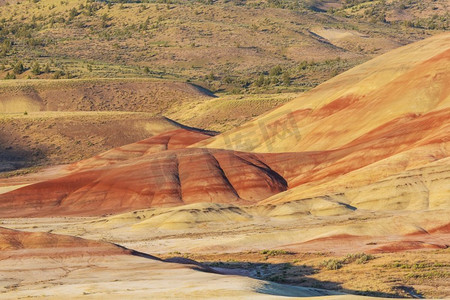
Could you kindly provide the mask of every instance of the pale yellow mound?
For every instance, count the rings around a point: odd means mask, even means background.
[[[276,152],[320,150],[329,150],[341,147],[384,124],[408,113],[425,113],[433,110],[446,108],[450,105],[449,88],[449,64],[450,34],[446,33],[392,51],[348,71],[324,83],[287,104],[234,130],[200,143],[191,147],[210,147],[262,152]]]
[[[131,222],[134,224],[130,227],[134,230],[147,230],[151,228],[172,229],[186,229],[200,226],[205,223],[216,223],[237,222],[250,221],[253,217],[243,209],[229,204],[201,203],[197,203],[173,208],[159,208],[139,211],[117,215],[106,219],[106,222],[100,222],[98,226],[112,226]]]

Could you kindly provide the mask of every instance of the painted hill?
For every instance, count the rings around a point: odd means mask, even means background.
[[[369,133],[373,134],[376,129],[398,118],[407,118],[408,113],[420,115],[447,108],[449,100],[448,71],[450,51],[449,46],[450,34],[443,34],[411,45],[399,48],[352,69],[330,80],[309,92],[302,95],[289,103],[246,124],[212,139],[192,146],[230,149],[242,151],[271,152],[299,152],[332,150],[341,147]]]
[[[7,217],[65,215],[99,215],[107,213],[115,213],[157,206],[171,206],[199,202],[209,202],[245,204],[253,204],[270,196],[286,190],[287,186],[285,179],[275,172],[255,155],[222,150],[183,149],[181,150],[170,150],[155,154],[146,155],[114,164],[109,167],[79,171],[63,177],[27,186],[0,196],[1,215]],[[141,146],[151,147],[150,143],[140,143]],[[17,205],[22,209],[17,211]]]
[[[186,148],[187,146],[215,135],[215,132],[204,131],[191,128],[188,128],[167,120],[170,123],[174,126],[171,131],[167,126],[163,132],[154,136],[135,143],[130,144],[110,150],[88,159],[70,165],[67,169],[71,171],[87,170],[103,166],[107,166],[121,162],[126,162],[138,158],[167,150],[173,150]],[[155,130],[158,126],[150,126]]]
[[[124,248],[110,243],[87,240],[69,236],[46,233],[27,232],[0,228],[0,291],[3,299],[14,299],[31,297],[41,299],[57,299],[63,297],[74,299],[101,299],[106,295],[110,299],[121,299],[131,296],[135,299],[145,299],[149,297],[161,299],[173,299],[174,295],[184,298],[228,297],[230,296],[257,299],[270,299],[279,296],[303,297],[312,296],[335,296],[331,299],[345,299],[343,294],[319,289],[288,286],[241,276],[225,275],[192,260],[179,257],[164,261],[156,257]]]
[[[0,82],[0,177],[26,173],[32,171],[37,167],[69,163],[88,158],[108,150],[144,139],[166,131],[187,127],[177,123],[182,123],[192,127],[223,131],[238,126],[271,109],[285,103],[294,98],[297,94],[251,95],[224,95],[216,97],[204,89],[185,83],[159,80],[129,79],[92,79],[90,80],[21,80]]]
[[[322,201],[332,215],[333,206],[337,213],[342,213],[342,208],[353,210],[403,210],[448,209],[445,160],[449,155],[448,145],[450,108],[449,70],[450,58],[450,34],[444,34],[396,50],[338,76],[286,105],[229,132],[202,141],[183,149],[188,143],[181,143],[181,148],[154,153],[152,140],[130,146],[130,151],[115,164],[110,165],[107,158],[122,153],[120,149],[96,158],[82,168],[66,176],[22,188],[0,196],[2,216],[76,215],[114,213],[157,206],[188,204],[198,202],[274,205],[292,201],[300,202],[300,209],[305,210],[301,203]],[[373,189],[382,188],[383,192],[373,194]],[[15,210],[18,204],[25,208],[20,211]],[[269,152],[273,153],[251,153],[242,151]],[[419,190],[424,197],[416,197]],[[157,151],[169,148],[164,146]]]
[[[417,295],[419,288],[429,298],[446,297],[448,293],[449,203],[450,154],[449,59],[450,34],[444,34],[394,51],[341,75],[282,107],[222,135],[184,127],[162,119],[150,138],[113,149],[80,162],[24,177],[0,180],[0,215],[4,226],[44,233],[23,233],[0,229],[0,246],[5,259],[0,259],[0,281],[8,283],[1,291],[4,297],[82,295],[152,296],[159,298],[199,296],[226,295],[266,298],[266,293],[282,296],[320,296],[328,293],[319,290],[283,286],[247,278],[192,272],[198,265],[188,267],[129,255],[102,255],[103,243],[52,235],[51,232],[117,243],[143,252],[165,253],[170,257],[182,250],[183,256],[200,255],[213,267],[224,266],[223,260],[229,257],[234,274],[247,274],[256,278],[273,280],[274,274],[281,274],[279,278],[310,287],[317,285],[332,290],[390,297]],[[115,254],[118,247],[108,243],[106,251]],[[249,256],[257,256],[261,264],[250,263]],[[39,276],[29,267],[40,263]],[[211,254],[221,256],[219,260],[210,260]],[[187,260],[175,258],[171,262],[182,262]],[[312,254],[309,264],[303,259]],[[347,295],[333,297],[347,299]]]
[[[450,90],[448,83],[450,79],[450,36],[446,34],[398,49],[351,70],[333,79],[284,106],[232,131],[199,143],[193,147],[210,147],[262,152],[282,152],[286,151],[301,152],[307,159],[298,160],[294,168],[297,175],[289,181],[290,190],[267,199],[261,203],[277,203],[314,197],[326,197],[362,208],[373,209],[422,209],[443,207],[448,208],[449,203],[445,199],[447,178],[442,174],[437,176],[435,169],[446,169],[448,152]],[[381,185],[389,188],[382,193],[373,193],[374,188]],[[401,180],[405,188],[400,188],[393,182]],[[272,166],[278,173],[284,175],[283,171]],[[424,197],[416,197],[420,190]]]
[[[48,251],[52,251],[56,254],[63,255],[66,257],[85,255],[101,256],[112,255],[120,255],[129,254],[132,252],[118,246],[104,242],[92,241],[70,236],[62,235],[58,235],[47,233],[18,231],[0,227],[0,258],[5,259],[10,257],[12,252],[17,251],[15,257],[27,255],[35,257],[39,255],[48,256]]]
[[[73,80],[21,80],[0,82],[0,172],[11,171],[18,169],[69,163],[90,157],[99,153],[143,139],[166,131],[184,127],[161,116],[185,106],[195,106],[207,100],[214,100],[215,96],[206,90],[191,84],[170,81],[141,79],[103,79]]]

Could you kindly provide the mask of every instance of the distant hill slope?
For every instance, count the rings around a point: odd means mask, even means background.
[[[450,3],[445,0],[410,0],[380,1],[352,0],[334,1],[328,2],[341,2],[343,5],[335,9],[334,14],[368,20],[383,20],[392,24],[402,24],[405,28],[409,27],[435,29],[449,29],[449,17]]]
[[[21,80],[0,82],[0,172],[14,170],[19,168],[55,164],[67,163],[86,158],[107,150],[141,140],[168,130],[172,130],[183,127],[178,124],[162,117],[172,111],[177,111],[182,107],[196,106],[215,97],[212,93],[195,85],[179,82],[142,79],[100,79],[72,80]]]
[[[381,4],[377,1],[359,1],[350,7],[335,5],[337,1],[297,1],[291,0],[271,1],[181,1],[138,3],[143,1],[93,1],[77,0],[67,1],[41,0],[37,1],[11,1],[0,10],[0,39],[2,43],[0,54],[0,78],[91,78],[144,77],[189,80],[215,91],[241,92],[282,91],[300,91],[307,90],[328,79],[362,62],[400,46],[413,42],[446,29],[441,26],[442,9],[432,10],[435,6],[442,8],[441,1],[414,1],[413,7],[419,6],[416,2],[427,3],[426,10],[439,15],[439,19],[422,22],[426,26],[411,24],[391,24],[385,21],[384,15],[399,8],[389,3]],[[325,12],[314,8],[316,2],[330,8],[335,7],[335,12]],[[379,5],[387,7],[388,12],[379,9]],[[409,12],[413,9],[408,6],[402,12]],[[23,61],[23,68],[19,66],[18,60]],[[438,23],[437,27],[429,27],[434,23]]]
[[[119,80],[109,79],[92,79],[90,80],[57,80],[9,81],[0,83],[0,113],[9,113],[41,111],[122,111],[149,112],[155,115],[159,115],[171,108],[187,101],[206,99],[215,96],[208,91],[190,84],[178,82],[137,79],[123,79]]]
[[[191,84],[162,80],[136,79],[92,79],[72,80],[21,80],[0,82],[0,172],[26,167],[43,166],[55,164],[68,163],[87,158],[107,150],[141,140],[164,131],[184,127],[163,117],[163,116],[195,128],[204,128],[208,130],[223,131],[237,126],[257,116],[294,98],[298,94],[230,95],[216,96],[204,89]],[[31,170],[18,171],[26,172]]]
[[[87,158],[107,150],[141,140],[164,132],[182,128],[184,127],[170,120],[160,117],[155,117],[151,114],[145,113],[115,112],[65,112],[61,113],[47,112],[31,113],[27,115],[0,115],[0,172],[9,171],[26,167],[43,166],[68,163]]]

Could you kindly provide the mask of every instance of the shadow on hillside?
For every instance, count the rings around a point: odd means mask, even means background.
[[[289,263],[256,263],[235,261],[233,262],[204,262],[203,264],[223,274],[243,276],[250,277],[256,279],[272,282],[278,284],[282,284],[282,286],[276,286],[267,285],[257,290],[261,293],[280,296],[295,297],[301,297],[306,295],[299,295],[299,290],[293,287],[299,287],[319,289],[314,295],[314,291],[307,291],[314,296],[341,294],[349,294],[388,298],[401,297],[401,295],[394,293],[387,293],[375,291],[368,291],[350,290],[342,288],[341,283],[336,281],[320,281],[310,276],[319,273],[319,269],[304,265],[300,265]],[[336,271],[336,279],[339,279],[339,271]]]
[[[39,164],[46,156],[45,150],[37,145],[33,147],[13,145],[7,141],[4,137],[4,133],[0,132],[0,173],[13,171],[25,168],[33,167]]]
[[[199,132],[212,136],[218,135],[220,132],[204,129],[193,127],[188,126],[180,123],[176,121],[166,117],[163,117],[165,120],[179,127],[187,130]]]
[[[206,95],[210,97],[217,98],[219,97],[213,93],[213,92],[208,89],[197,84],[195,84],[191,82],[188,83],[193,86]]]

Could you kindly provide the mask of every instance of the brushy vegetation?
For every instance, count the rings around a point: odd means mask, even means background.
[[[330,259],[325,261],[320,264],[320,266],[325,268],[329,270],[337,270],[341,268],[345,265],[351,263],[364,264],[371,260],[375,259],[376,258],[372,255],[363,253],[358,253],[354,254],[349,254],[345,257],[341,259]]]
[[[449,279],[450,277],[450,272],[446,271],[445,271],[431,270],[433,271],[429,271],[422,273],[410,273],[406,275],[406,278],[411,279],[434,279],[438,278]]]
[[[448,293],[448,284],[450,277],[448,259],[449,249],[433,251],[416,251],[396,253],[380,253],[375,256],[363,253],[355,253],[340,257],[334,257],[332,253],[320,252],[293,252],[288,255],[266,256],[271,250],[266,249],[259,251],[247,251],[238,253],[192,254],[190,258],[203,263],[211,267],[245,270],[252,277],[259,279],[308,287],[319,288],[349,293],[349,291],[357,295],[388,298],[411,298],[411,291],[428,299],[436,299],[445,298]],[[318,260],[326,260],[331,270],[325,267],[318,267]],[[180,256],[177,254],[169,254],[169,257]],[[362,264],[368,261],[372,263]]]
[[[356,0],[345,0],[343,9],[332,11],[337,15],[367,20],[371,22],[381,22],[388,23],[392,25],[401,25],[405,27],[435,30],[448,30],[450,27],[450,14],[448,8],[448,2],[440,0],[427,1],[415,0],[404,0],[388,1],[384,0],[378,1]]]
[[[409,269],[415,270],[424,269],[437,268],[441,268],[450,267],[450,264],[437,263],[431,262],[424,262],[410,263],[397,261],[387,265],[383,265],[383,267],[388,268]]]
[[[287,255],[292,253],[284,250],[263,250],[259,252],[261,253],[261,254],[270,256]]]
[[[357,253],[355,254],[349,254],[345,257],[343,261],[345,264],[349,264],[350,263],[355,262],[358,264],[363,264],[375,258],[373,255],[362,253]]]
[[[449,16],[435,11],[433,15],[422,15],[403,21],[380,20],[373,23],[366,15],[379,19],[379,1],[346,1],[345,5],[330,9],[323,6],[330,1],[292,0],[202,0],[97,1],[89,0],[60,1],[48,0],[25,0],[17,4],[4,5],[0,11],[0,78],[10,79],[39,78],[57,79],[68,78],[129,77],[160,78],[184,80],[198,84],[216,92],[247,93],[298,91],[308,90],[326,80],[384,51],[383,45],[361,45],[357,42],[352,42],[342,49],[323,40],[310,32],[311,28],[323,27],[347,30],[356,30],[368,37],[384,35],[391,41],[404,43],[411,38],[400,29],[409,25],[414,36],[411,40],[430,34],[422,30],[446,30]],[[406,11],[430,8],[414,0],[404,4]],[[383,12],[387,13],[395,8],[389,3]],[[20,59],[23,68],[17,68]]]
[[[450,264],[446,263],[440,262],[418,261],[413,263],[404,261],[394,261],[394,262],[387,264],[382,265],[381,267],[387,269],[395,269],[404,271],[408,272],[404,276],[410,283],[417,282],[432,281],[437,280],[441,280],[448,281],[450,278]]]
[[[337,270],[341,268],[342,268],[343,264],[341,260],[334,259],[330,259],[325,261],[319,266],[324,267],[329,270]]]

